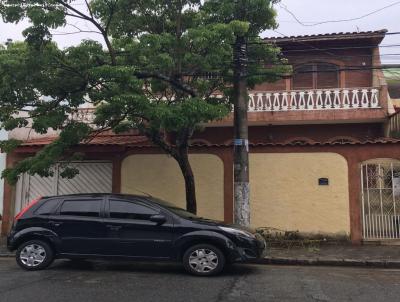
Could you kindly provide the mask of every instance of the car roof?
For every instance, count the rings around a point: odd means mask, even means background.
[[[153,197],[150,195],[128,194],[107,193],[79,193],[77,194],[71,194],[59,195],[43,196],[42,199],[45,199],[57,197],[72,197],[70,198],[77,197],[100,197],[111,196],[115,197],[141,198],[149,198]]]

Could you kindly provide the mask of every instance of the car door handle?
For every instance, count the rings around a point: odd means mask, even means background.
[[[49,224],[55,226],[56,227],[60,227],[58,226],[62,225],[62,222],[53,221],[49,221]]]
[[[113,231],[117,231],[121,229],[122,227],[123,226],[110,225],[106,225],[107,228]]]

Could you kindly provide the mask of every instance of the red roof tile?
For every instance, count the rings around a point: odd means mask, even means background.
[[[396,144],[400,143],[400,139],[390,138],[377,138],[379,139],[358,140],[354,139],[350,141],[328,141],[322,142],[309,140],[307,141],[299,141],[279,143],[255,143],[250,145],[254,147],[261,146],[323,146],[346,145],[357,145],[380,144]]]
[[[267,146],[323,146],[346,145],[357,145],[380,144],[396,144],[400,143],[400,139],[392,138],[379,138],[377,139],[358,140],[356,139],[348,140],[342,139],[344,140],[324,141],[314,141],[310,139],[302,141],[303,140],[298,140],[282,142],[250,142],[250,147]],[[112,135],[99,135],[87,141],[82,143],[82,145],[99,146],[114,146],[143,147],[153,147],[154,145],[144,136],[128,134],[116,134]],[[43,138],[33,139],[25,141],[21,146],[43,146],[49,144],[57,138],[55,137],[45,137]],[[228,147],[233,146],[232,142],[222,143],[218,144],[206,142],[195,142],[190,145],[193,147]]]
[[[110,145],[126,145],[126,146],[139,144],[140,146],[149,145],[150,147],[151,144],[145,136],[136,135],[128,134],[120,134],[122,135],[116,134],[112,135],[108,134],[109,135],[98,135],[85,141],[80,144],[85,145],[100,145],[105,146]],[[24,141],[21,146],[43,146],[49,144],[54,141],[57,137],[54,136],[50,137],[46,137],[28,140]]]
[[[351,32],[328,33],[324,34],[303,35],[295,36],[269,37],[265,38],[264,37],[264,41],[271,42],[283,42],[300,41],[323,40],[341,39],[358,38],[372,38],[376,37],[383,38],[388,31],[386,28],[381,30],[373,31]]]

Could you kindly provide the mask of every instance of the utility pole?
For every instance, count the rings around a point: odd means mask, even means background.
[[[234,106],[234,223],[245,226],[250,226],[250,198],[249,175],[249,162],[248,123],[247,115],[248,107],[247,78],[247,66],[248,62],[247,43],[247,38],[244,36],[236,36],[234,48],[234,79],[233,84],[234,92],[233,96]]]

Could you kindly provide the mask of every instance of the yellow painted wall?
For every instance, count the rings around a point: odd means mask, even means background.
[[[140,194],[139,190],[160,198],[173,202],[181,208],[185,208],[185,193],[184,180],[178,165],[174,159],[165,155],[151,154],[129,155],[122,163],[121,174],[121,193],[134,194]],[[204,217],[221,220],[224,220],[224,208],[223,163],[220,158],[214,155],[206,154],[195,154],[190,156],[190,160],[195,177],[197,198],[198,215]]]
[[[332,153],[282,153],[278,154],[250,154],[251,210],[252,225],[256,227],[274,227],[279,229],[309,233],[345,233],[350,234],[348,173],[347,160],[338,154]],[[329,178],[329,186],[318,186],[318,178]]]

